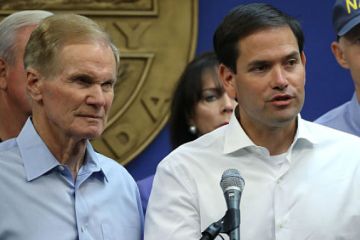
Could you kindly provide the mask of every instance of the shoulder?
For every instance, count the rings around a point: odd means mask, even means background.
[[[3,191],[2,187],[8,188],[8,185],[23,184],[26,177],[26,174],[24,164],[20,150],[17,144],[15,139],[11,139],[0,143],[0,190]]]
[[[340,118],[342,118],[344,117],[344,113],[350,103],[351,102],[347,102],[331,110],[324,114],[314,121],[314,122],[325,125],[331,125],[331,123],[336,121]]]
[[[347,148],[349,147],[360,146],[360,137],[357,136],[328,126],[313,122],[305,121],[305,123],[312,135],[317,139],[319,143],[323,143],[334,144],[338,147],[335,148],[339,149],[341,145]],[[354,150],[358,149],[358,147],[355,149]]]
[[[5,151],[10,151],[17,147],[16,138],[11,138],[13,139],[9,139],[2,142],[0,142],[0,152]]]
[[[118,183],[116,184],[126,185],[133,188],[137,186],[133,178],[127,170],[120,164],[117,161],[99,153],[96,153],[100,166],[104,172],[109,182]]]
[[[17,163],[20,159],[21,158],[20,151],[15,138],[13,138],[0,143],[0,163],[12,164]]]
[[[201,169],[205,165],[207,165],[214,161],[223,153],[224,137],[224,126],[202,136],[193,141],[184,144],[180,146],[174,150],[163,159],[159,164],[157,169],[172,171],[180,171],[183,175],[186,172],[191,172],[196,170],[194,169]]]

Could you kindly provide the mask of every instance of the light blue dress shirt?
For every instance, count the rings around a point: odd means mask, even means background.
[[[319,118],[314,121],[318,123],[330,127],[358,136],[360,136],[360,105],[357,99],[356,94],[354,94],[351,100],[336,108],[331,110],[323,115]]]
[[[89,142],[87,144],[85,164],[80,168],[75,183],[67,166],[60,165],[35,130],[30,119],[28,119],[18,138],[11,139],[0,144],[0,240],[100,240],[104,239],[108,240],[141,240],[143,230],[143,216],[137,184],[122,166],[109,158],[95,152]]]

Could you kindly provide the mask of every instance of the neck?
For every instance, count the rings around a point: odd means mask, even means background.
[[[15,137],[17,137],[26,121],[27,117],[28,119],[29,114],[25,113],[20,109],[17,107],[13,107],[9,105],[7,101],[2,101],[4,100],[1,96],[0,103],[0,139],[2,139],[2,141]]]
[[[57,147],[52,147],[51,151],[52,151],[55,156],[62,165],[64,165],[68,166],[72,173],[73,179],[75,180],[79,170],[82,165],[83,165],[85,157],[86,145],[86,141],[77,141],[77,142],[72,139],[69,139],[69,143],[61,145],[57,145]]]
[[[49,149],[59,162],[59,163],[68,167],[71,171],[73,179],[75,180],[77,176],[79,170],[83,164],[85,159],[86,145],[86,140],[81,141],[77,141],[71,138],[64,141],[57,141],[53,139],[49,139],[44,141],[47,145]]]
[[[248,136],[256,145],[264,147],[268,149],[271,155],[278,155],[287,152],[293,141],[296,133],[297,125],[295,119],[286,125],[272,127],[256,124],[252,121],[243,121],[238,119],[244,130]]]
[[[48,148],[58,161],[60,164],[65,165],[70,168],[74,181],[81,166],[83,165],[85,157],[87,139],[75,139],[74,137],[70,137],[60,131],[60,130],[48,127],[48,125],[41,118],[37,119],[37,117],[33,115],[33,123],[35,128],[42,139]]]

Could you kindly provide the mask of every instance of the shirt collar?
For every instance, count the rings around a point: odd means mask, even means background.
[[[53,155],[48,148],[36,131],[33,125],[30,116],[26,122],[22,130],[16,140],[18,144],[21,157],[23,159],[26,177],[29,182],[43,175],[61,164],[58,161]],[[86,152],[85,163],[83,167],[85,171],[97,172],[101,172],[106,179],[106,176],[100,166],[98,158],[90,143],[87,142]]]
[[[251,146],[256,146],[256,144],[249,138],[240,124],[237,120],[235,110],[232,114],[230,121],[225,130],[224,146],[223,151],[226,154]],[[319,140],[316,135],[312,134],[305,121],[302,119],[300,114],[298,114],[297,119],[298,124],[297,131],[293,143],[290,147],[291,148],[298,142],[306,142],[310,144],[316,144]]]
[[[292,145],[293,145],[300,141],[302,142],[306,142],[312,145],[313,144],[319,143],[320,139],[321,136],[318,136],[311,131],[311,129],[310,129],[307,121],[302,119],[300,114],[298,114],[297,119],[297,129],[295,137]]]
[[[95,151],[89,141],[87,141],[87,143],[85,159],[84,171],[95,172],[100,174],[100,177],[104,177],[106,181],[108,181],[109,173],[103,168],[97,153]]]
[[[232,115],[225,131],[224,148],[224,152],[225,154],[229,153],[245,148],[249,146],[255,146],[255,145],[245,132],[238,121],[235,114],[236,111],[233,111]]]

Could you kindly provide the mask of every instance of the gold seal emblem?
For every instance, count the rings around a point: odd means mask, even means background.
[[[188,61],[192,59],[195,51],[197,36],[197,30],[198,0],[184,0],[178,1],[162,0],[35,0],[22,1],[18,0],[1,0],[0,13],[4,16],[19,10],[40,9],[56,12],[74,12],[92,18],[105,28],[111,36],[115,44],[119,47],[121,55],[120,68],[118,74],[118,81],[115,87],[115,97],[107,126],[101,138],[92,141],[96,150],[125,165],[141,152],[156,136],[166,123],[169,115],[169,106],[173,89],[181,73]]]

